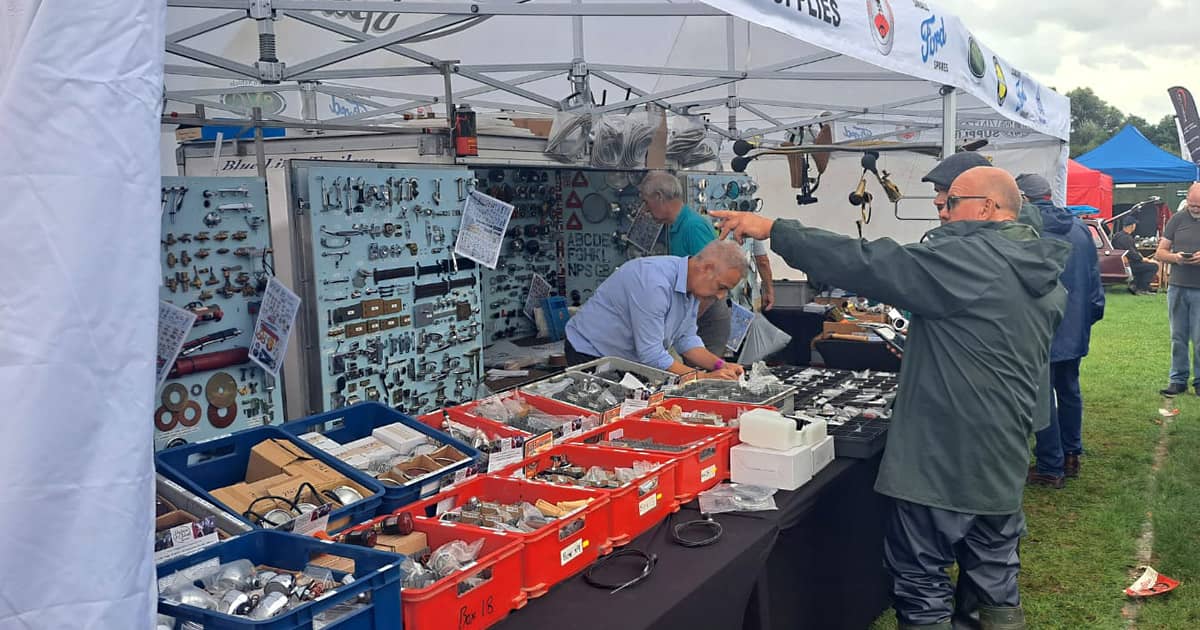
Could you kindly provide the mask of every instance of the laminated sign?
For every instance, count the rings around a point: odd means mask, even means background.
[[[460,227],[455,245],[455,254],[466,257],[495,270],[504,237],[515,206],[477,191],[471,191],[464,205]]]
[[[160,301],[158,323],[157,364],[157,383],[161,386],[167,377],[197,317],[195,313],[179,307],[165,301]]]
[[[264,293],[254,331],[249,353],[251,359],[269,373],[277,377],[284,357],[301,300],[298,296],[272,276]]]

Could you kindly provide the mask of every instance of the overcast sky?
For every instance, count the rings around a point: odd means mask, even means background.
[[[1143,0],[1136,2],[1081,0],[1048,0],[1044,2],[1016,2],[996,0],[935,0],[935,4],[959,16],[976,35],[1018,68],[1063,93],[1077,87],[1090,87],[1103,99],[1128,114],[1136,114],[1154,123],[1174,111],[1166,91],[1172,85],[1182,85],[1200,97],[1200,14],[1200,0]]]

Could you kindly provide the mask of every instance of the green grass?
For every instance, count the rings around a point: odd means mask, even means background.
[[[1157,411],[1161,398],[1156,391],[1166,385],[1169,362],[1169,334],[1165,295],[1135,297],[1122,290],[1109,292],[1105,319],[1093,329],[1091,351],[1081,367],[1081,381],[1085,405],[1083,474],[1062,490],[1029,488],[1024,495],[1029,534],[1022,544],[1021,591],[1030,629],[1125,628],[1122,612],[1128,600],[1121,592],[1129,583],[1136,556],[1136,542],[1147,515],[1152,513],[1156,534],[1154,567],[1176,579],[1200,579],[1200,457],[1200,424],[1196,424],[1200,403],[1193,395],[1180,397],[1181,414],[1170,428],[1170,453],[1153,496],[1148,492],[1154,451],[1161,431]],[[1139,628],[1200,628],[1200,601],[1189,593],[1198,592],[1186,584],[1173,594],[1148,603],[1139,614]],[[870,626],[872,630],[896,628],[894,615],[890,610]]]

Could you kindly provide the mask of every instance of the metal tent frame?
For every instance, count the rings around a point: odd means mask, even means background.
[[[215,124],[206,112],[219,109],[260,133],[262,128],[286,127],[318,132],[394,132],[416,108],[437,108],[446,113],[463,104],[479,110],[545,115],[563,111],[596,114],[617,112],[653,103],[677,115],[695,114],[710,106],[725,110],[725,124],[704,120],[705,129],[729,140],[759,138],[770,142],[804,126],[834,121],[877,123],[883,114],[898,126],[896,131],[872,135],[869,140],[883,139],[913,130],[941,128],[944,152],[953,152],[954,132],[961,120],[986,117],[994,112],[985,104],[959,108],[963,90],[890,71],[850,72],[828,70],[827,66],[844,55],[826,51],[739,70],[735,62],[735,31],[741,19],[701,2],[573,0],[568,2],[501,0],[486,3],[349,0],[167,0],[172,11],[202,9],[220,13],[170,33],[165,41],[167,78],[245,80],[263,85],[164,90],[164,101],[195,106],[195,113],[173,113],[162,118],[165,124]],[[584,54],[584,30],[588,19],[615,17],[633,20],[669,17],[724,19],[726,67],[673,67],[603,63]],[[464,32],[496,16],[520,16],[524,18],[569,17],[572,25],[573,57],[568,61],[543,63],[470,64],[431,55],[412,47],[418,42]],[[917,96],[865,106],[831,102],[803,102],[738,95],[743,82],[752,81],[823,81],[920,82],[929,86]],[[287,65],[277,58],[277,21],[295,21],[344,39],[344,47]],[[192,39],[248,21],[253,22],[258,40],[258,59],[250,64],[189,45]],[[302,106],[300,118],[219,101],[223,95],[260,93],[265,85],[274,92],[298,94]],[[355,12],[377,16],[425,15],[430,17],[379,36],[324,16],[319,12]],[[368,85],[345,85],[338,82],[441,75],[442,94],[388,90]],[[319,94],[348,99],[362,107],[362,111],[323,118],[315,102]],[[404,66],[342,67],[348,61],[381,51],[388,52]],[[631,75],[688,80],[684,84],[654,91],[637,86]],[[566,80],[571,95],[562,99],[527,86],[558,78]],[[626,99],[611,103],[595,103],[593,93],[610,88],[626,92]],[[478,84],[470,89],[452,89],[455,78]],[[723,97],[701,97],[703,92],[724,88]],[[180,58],[194,63],[175,63]]]

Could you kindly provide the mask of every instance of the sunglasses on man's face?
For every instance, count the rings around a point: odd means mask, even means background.
[[[960,196],[952,195],[946,198],[946,206],[948,210],[953,210],[962,200],[979,199],[988,199],[988,196],[978,195],[968,195]]]

